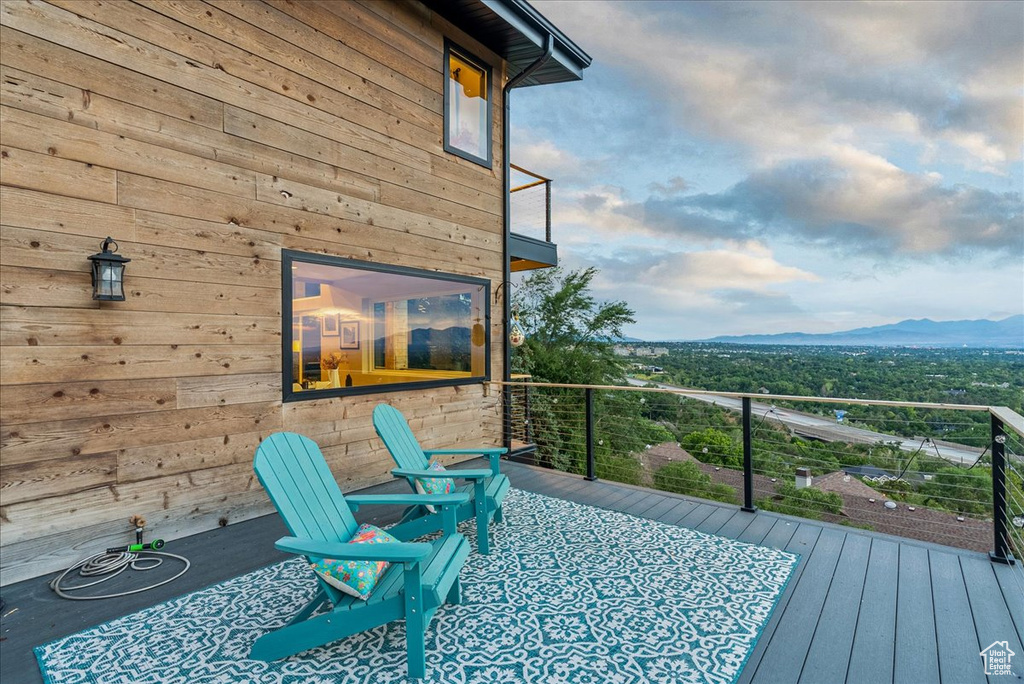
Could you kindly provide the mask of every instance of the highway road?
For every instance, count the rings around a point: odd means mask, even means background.
[[[754,420],[760,420],[763,415],[786,425],[796,434],[825,441],[874,444],[880,442],[899,442],[900,449],[907,452],[915,452],[922,448],[922,440],[876,432],[839,423],[832,419],[783,408],[752,400],[751,409]],[[945,444],[928,443],[924,447],[927,452],[959,465],[972,465],[983,451],[966,447],[955,447]],[[741,399],[692,392],[688,389],[661,383],[653,383],[664,389],[687,391],[686,397],[732,410],[741,411]],[[629,377],[628,383],[633,386],[643,386],[650,383]]]

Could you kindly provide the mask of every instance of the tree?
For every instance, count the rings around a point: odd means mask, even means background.
[[[711,463],[736,468],[742,467],[742,451],[739,445],[726,433],[714,428],[707,428],[703,430],[692,432],[684,436],[681,442],[681,446],[699,460],[706,463]]]
[[[625,385],[625,365],[612,349],[612,340],[621,336],[623,326],[634,321],[632,312],[624,302],[599,302],[589,290],[597,271],[592,268],[566,273],[558,268],[535,272],[525,279],[515,293],[514,303],[527,339],[514,353],[514,369],[531,375],[535,382],[596,385]],[[621,481],[639,482],[639,463],[631,454],[643,450],[647,445],[674,440],[674,435],[649,417],[651,413],[646,394],[594,390],[594,441],[598,470]],[[579,388],[531,388],[531,424],[541,461],[557,469],[580,473],[585,471],[584,393]]]
[[[727,485],[720,483],[714,483],[709,475],[700,470],[699,466],[693,462],[686,461],[666,464],[657,470],[654,475],[654,485],[656,489],[688,495],[700,498],[730,503],[738,503],[735,490]]]
[[[515,350],[513,362],[516,371],[531,374],[535,381],[577,384],[617,384],[625,382],[625,367],[623,361],[613,353],[611,341],[622,336],[623,325],[635,322],[634,313],[624,301],[598,302],[589,290],[598,271],[593,267],[566,273],[558,267],[535,271],[523,280],[513,296],[513,306],[519,313],[520,324],[527,336],[525,344]]]
[[[787,482],[779,485],[776,490],[777,494],[773,497],[765,497],[756,501],[756,506],[761,509],[811,519],[821,519],[823,513],[841,514],[843,504],[842,499],[838,494],[819,490],[812,487],[797,489],[794,483]]]

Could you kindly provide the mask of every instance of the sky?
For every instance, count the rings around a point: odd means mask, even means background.
[[[581,82],[516,89],[512,96],[512,162],[552,179],[553,236],[563,268],[598,267],[593,293],[601,300],[625,300],[637,314],[625,334],[649,340],[699,339],[728,334],[837,331],[922,317],[935,320],[998,319],[1024,312],[1024,217],[1022,211],[1024,124],[1024,2],[621,2],[598,0],[532,0],[532,4],[594,59]]]

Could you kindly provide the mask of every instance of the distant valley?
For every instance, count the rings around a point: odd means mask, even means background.
[[[813,334],[796,332],[760,335],[721,336],[702,341],[722,343],[788,345],[886,346],[975,347],[1024,348],[1024,315],[1016,315],[998,321],[986,320],[936,321],[928,319],[905,320],[894,324],[854,329],[835,333]]]

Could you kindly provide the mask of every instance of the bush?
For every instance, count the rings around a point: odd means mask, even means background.
[[[756,506],[761,509],[811,519],[820,520],[823,513],[840,514],[842,509],[842,499],[838,494],[822,491],[809,486],[798,490],[794,483],[787,482],[778,486],[777,490],[778,494],[774,497],[766,497],[756,501]]]
[[[659,490],[673,492],[695,497],[729,503],[738,503],[735,490],[727,485],[713,482],[710,476],[703,472],[695,462],[679,462],[665,465],[658,469],[654,474],[654,487]]]
[[[714,428],[708,428],[703,430],[692,432],[684,437],[681,442],[681,446],[700,461],[735,468],[742,467],[742,449],[728,434]]]
[[[600,479],[627,484],[640,485],[641,481],[642,471],[640,462],[631,456],[607,455],[596,454],[595,459],[595,474]]]

